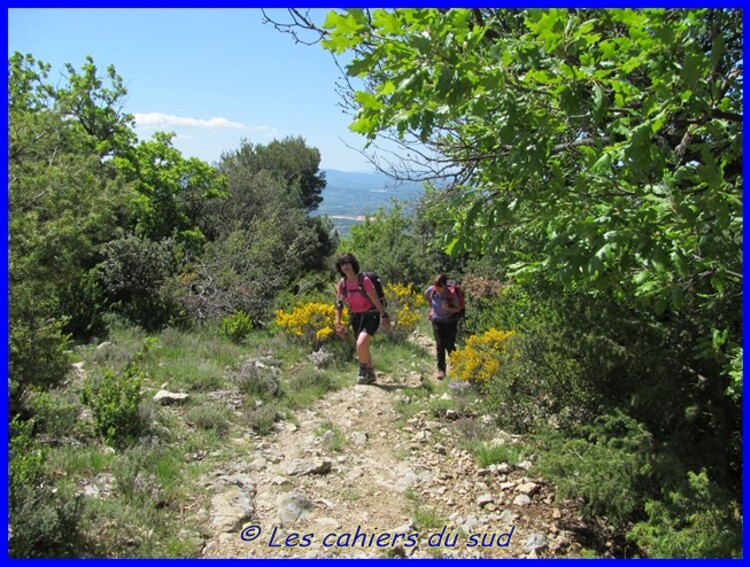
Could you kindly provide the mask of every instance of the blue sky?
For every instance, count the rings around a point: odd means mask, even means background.
[[[345,144],[361,149],[365,139],[348,130],[349,117],[339,108],[335,85],[340,73],[329,53],[318,45],[295,44],[292,38],[265,24],[259,8],[229,9],[169,8],[165,9],[97,8],[17,8],[8,10],[8,52],[30,53],[36,58],[52,65],[51,80],[61,80],[65,62],[80,68],[88,54],[102,71],[112,63],[128,88],[125,111],[135,115],[138,137],[149,138],[156,130],[176,132],[174,144],[186,157],[195,156],[213,164],[223,151],[238,149],[243,138],[259,145],[288,136],[300,136],[321,152],[321,168],[358,171],[372,170],[366,159]],[[286,10],[276,9],[267,12],[283,17]],[[326,11],[316,10],[321,20]]]

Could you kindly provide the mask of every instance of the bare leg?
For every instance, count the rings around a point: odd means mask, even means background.
[[[366,364],[368,368],[373,367],[369,344],[372,337],[365,332],[361,332],[357,339],[357,356],[360,364]]]

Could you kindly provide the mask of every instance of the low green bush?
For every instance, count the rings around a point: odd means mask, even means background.
[[[272,401],[262,402],[258,401],[258,403],[246,406],[244,413],[247,425],[256,433],[260,435],[267,435],[275,431],[275,424],[280,418],[281,413],[278,402]]]
[[[33,420],[23,421],[15,416],[10,422],[9,471],[9,527],[8,548],[10,556],[16,558],[33,558],[71,557],[80,552],[80,521],[83,511],[83,503],[80,497],[74,496],[65,491],[54,490],[46,474],[46,451],[32,436]]]
[[[494,329],[506,329],[515,333],[508,343],[507,352],[494,375],[481,384],[483,405],[502,428],[522,433],[532,431],[554,420],[559,427],[566,428],[591,421],[600,414],[605,396],[600,387],[612,362],[604,364],[598,358],[617,358],[614,352],[598,353],[595,360],[587,352],[588,345],[582,336],[587,325],[580,321],[570,322],[571,311],[579,310],[572,301],[568,306],[561,298],[553,298],[538,290],[530,290],[514,286],[505,286],[499,293],[476,299],[467,322],[467,334],[481,335]]]
[[[81,429],[79,415],[81,409],[80,400],[76,399],[74,393],[67,391],[51,390],[47,391],[35,392],[29,397],[29,407],[34,416],[36,427],[39,433],[43,433],[50,439],[57,440],[75,435],[77,430]]]
[[[537,464],[540,474],[555,484],[563,498],[582,498],[582,512],[589,518],[604,516],[616,525],[623,526],[634,513],[642,509],[647,492],[646,480],[650,472],[650,456],[652,449],[652,437],[639,422],[621,413],[603,415],[591,424],[579,426],[573,435],[564,435],[558,431],[548,430],[539,435],[542,449]]]
[[[148,338],[143,347],[125,367],[121,374],[107,368],[99,380],[87,377],[81,389],[81,401],[91,408],[96,432],[112,444],[121,444],[133,439],[144,429],[140,413],[141,384],[146,376],[140,366],[140,361],[153,342]]]
[[[486,467],[493,464],[498,464],[505,463],[512,466],[517,464],[521,459],[522,448],[518,445],[509,443],[503,444],[493,444],[481,443],[473,448],[474,454],[480,467]]]
[[[243,342],[253,329],[252,319],[247,313],[240,311],[223,318],[221,324],[221,333],[233,342],[238,344]]]
[[[45,389],[56,385],[63,381],[69,369],[70,357],[67,350],[70,338],[63,330],[66,321],[62,319],[51,319],[30,306],[28,310],[19,305],[14,310],[24,311],[18,314],[19,320],[11,320],[9,336],[9,388],[10,416],[25,411],[25,399],[28,392],[35,389]]]
[[[103,260],[99,265],[97,273],[110,307],[134,323],[150,331],[166,327],[170,322],[182,319],[181,308],[166,284],[175,270],[175,242],[170,239],[156,241],[130,234],[122,238],[111,240],[102,247]]]
[[[11,517],[9,535],[9,556],[16,558],[52,558],[79,557],[84,546],[80,529],[84,506],[82,497],[52,490],[51,486],[34,487],[25,485],[15,492],[16,503],[10,510]]]
[[[204,430],[213,430],[220,436],[225,435],[229,430],[231,423],[231,412],[228,408],[214,404],[205,404],[192,407],[186,412],[185,417],[187,423]]]
[[[276,367],[254,359],[247,359],[240,362],[238,366],[230,371],[229,376],[230,380],[236,384],[239,390],[251,399],[270,399],[280,395],[279,380],[279,372]]]
[[[108,332],[106,321],[104,315],[106,311],[105,304],[105,295],[96,268],[82,273],[61,288],[58,308],[60,317],[66,320],[64,330],[78,341],[85,341],[97,337],[105,337]]]
[[[646,551],[649,557],[672,558],[740,558],[742,554],[742,517],[741,506],[723,489],[709,480],[706,470],[697,473],[688,472],[687,477],[677,489],[668,491],[664,499],[646,501],[645,508],[648,519],[637,524],[629,533],[629,538]]]

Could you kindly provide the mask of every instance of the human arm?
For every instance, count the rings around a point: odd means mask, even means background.
[[[462,310],[459,303],[459,298],[458,293],[451,290],[449,294],[449,298],[444,305],[444,309],[447,313],[454,314],[460,313]]]
[[[367,286],[369,287],[365,290],[368,297],[378,312],[380,314],[384,330],[386,331],[390,330],[390,317],[385,308],[378,297],[374,287]]]
[[[444,310],[449,313],[453,314],[457,313],[461,311],[461,308],[458,306],[453,304],[452,302],[446,301],[446,305],[444,306]]]
[[[334,304],[335,308],[334,315],[334,325],[336,333],[341,337],[345,337],[346,331],[342,323],[342,318],[344,302],[344,296],[340,284],[336,288],[336,299]]]

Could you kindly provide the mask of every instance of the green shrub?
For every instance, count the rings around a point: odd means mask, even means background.
[[[28,391],[35,389],[46,389],[60,383],[65,377],[69,369],[70,360],[67,351],[70,337],[62,331],[66,320],[47,319],[32,309],[27,313],[28,317],[20,319],[11,319],[9,343],[9,382],[10,416],[23,411],[24,399]]]
[[[105,310],[105,295],[96,269],[80,273],[77,278],[63,286],[60,291],[59,306],[59,314],[67,319],[64,330],[78,341],[86,341],[95,337],[103,337],[107,335],[107,327],[104,316]]]
[[[621,413],[603,415],[591,425],[579,426],[576,437],[567,437],[555,431],[548,431],[541,435],[543,450],[537,464],[540,474],[557,486],[561,496],[568,498],[583,498],[583,513],[590,518],[605,516],[616,525],[623,525],[633,513],[642,508],[645,495],[645,480],[650,471],[649,458],[652,448],[651,436],[640,423]]]
[[[134,323],[148,330],[162,329],[173,319],[180,317],[179,307],[165,286],[176,268],[173,253],[174,242],[170,240],[154,241],[133,235],[129,235],[123,238],[111,241],[103,247],[102,253],[105,258],[98,268],[99,277],[110,305],[117,311]]]
[[[252,320],[248,314],[242,311],[238,311],[231,315],[224,317],[221,324],[221,333],[235,343],[241,343],[249,335],[253,328]]]
[[[388,210],[381,208],[363,222],[353,225],[350,230],[349,239],[339,242],[339,252],[351,252],[356,256],[363,270],[377,272],[383,280],[384,285],[396,283],[426,282],[435,274],[434,262],[426,242],[417,231],[419,219],[409,209],[409,205],[402,201],[392,200],[392,207]]]
[[[45,475],[46,452],[31,436],[34,420],[22,421],[15,416],[10,422],[9,473],[9,556],[14,557],[57,557],[74,556],[80,545],[79,525],[83,509],[80,497],[74,497],[63,491],[54,490]]]
[[[629,532],[629,538],[646,551],[649,557],[672,558],[742,558],[742,521],[741,510],[737,502],[731,500],[725,490],[710,481],[705,471],[697,473],[689,472],[687,478],[677,490],[669,491],[664,500],[649,500],[644,506],[649,519],[638,524]]]
[[[245,416],[248,426],[256,433],[260,435],[267,435],[271,433],[275,430],[275,424],[280,418],[280,413],[278,403],[273,401],[262,402],[258,400],[258,403],[247,406],[245,410]]]
[[[33,487],[23,486],[15,492],[16,504],[10,510],[9,556],[17,558],[46,558],[79,557],[84,544],[81,540],[81,520],[84,508],[82,497],[52,490],[50,486]]]
[[[36,443],[32,436],[34,425],[34,420],[23,420],[15,415],[10,421],[9,472],[10,504],[12,508],[14,503],[14,496],[23,486],[36,486],[40,481],[44,472],[45,460],[45,453],[43,447]]]
[[[601,413],[604,395],[598,385],[605,380],[608,365],[588,357],[584,350],[589,346],[584,330],[588,324],[581,321],[571,323],[565,318],[573,311],[580,311],[580,307],[566,306],[560,299],[553,299],[541,292],[507,285],[502,290],[500,296],[492,295],[476,298],[468,312],[466,334],[482,335],[493,329],[512,329],[517,332],[512,341],[508,341],[508,352],[494,374],[481,387],[484,405],[500,426],[518,432],[532,431],[554,420],[559,426],[566,428],[592,420]]]
[[[123,372],[119,375],[109,368],[105,370],[101,379],[97,380],[87,377],[82,387],[81,396],[82,402],[92,409],[95,431],[109,442],[115,444],[121,444],[137,436],[143,428],[140,412],[140,388],[145,375],[140,366],[140,361],[153,342],[147,340],[142,349],[127,363]]]
[[[742,401],[743,366],[743,347],[737,347],[732,350],[729,360],[727,371],[730,379],[730,384],[727,388],[726,393],[729,397],[740,405]]]
[[[143,376],[142,372],[128,369],[120,376],[108,368],[99,382],[95,386],[90,379],[85,382],[82,392],[82,402],[91,407],[93,414],[95,431],[111,443],[118,444],[136,435],[140,431],[139,414],[140,389]]]
[[[506,344],[504,356],[500,357],[502,361],[493,375],[479,385],[482,406],[500,428],[519,433],[531,432],[553,421],[567,427],[591,415],[594,406],[589,395],[583,389],[577,374],[579,367],[577,362],[549,348],[548,338],[537,332],[514,335]]]
[[[39,432],[43,433],[52,439],[57,440],[74,435],[79,426],[80,400],[75,399],[75,394],[64,391],[53,390],[46,392],[36,392],[30,396],[29,405]]]
[[[186,422],[204,430],[213,430],[220,436],[224,435],[228,432],[231,422],[231,411],[225,407],[213,404],[207,404],[193,407],[188,410],[185,415]]]
[[[489,444],[481,443],[474,448],[474,454],[480,467],[486,467],[492,464],[497,464],[506,463],[512,466],[518,463],[521,458],[521,449],[518,445],[509,443],[505,444]]]
[[[257,399],[270,399],[280,394],[278,368],[253,359],[247,359],[241,362],[239,366],[230,372],[230,379],[236,383],[240,391],[250,398]]]

